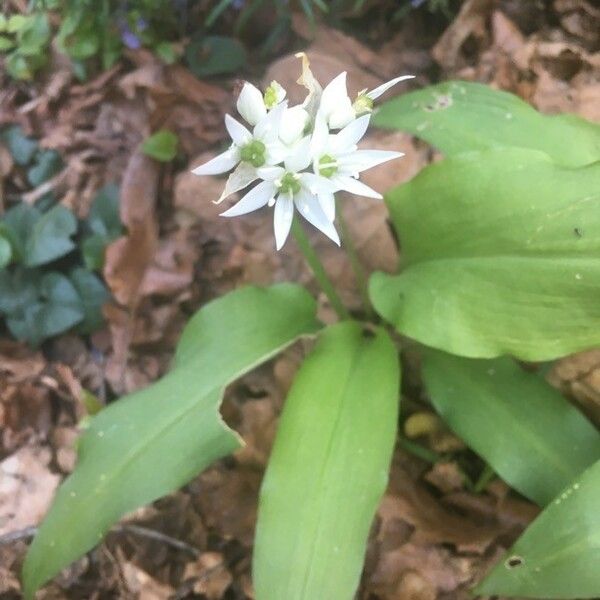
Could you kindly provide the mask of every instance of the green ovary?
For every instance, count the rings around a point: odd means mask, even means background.
[[[337,164],[334,158],[329,155],[323,155],[319,160],[319,173],[321,176],[329,178],[333,176],[338,170]]]
[[[296,175],[292,173],[286,173],[281,179],[281,181],[278,187],[281,193],[285,195],[295,195],[301,190],[301,186]]]
[[[361,94],[363,95],[358,96],[353,105],[353,107],[358,117],[359,116],[368,113],[372,112],[374,103],[372,99],[365,94]]]
[[[265,105],[267,109],[273,108],[277,103],[278,96],[277,89],[278,84],[276,82],[272,82],[270,86],[266,89],[263,96]]]
[[[253,140],[240,149],[240,156],[241,160],[249,163],[257,168],[263,166],[266,161],[265,155],[266,149],[265,144],[259,140]]]

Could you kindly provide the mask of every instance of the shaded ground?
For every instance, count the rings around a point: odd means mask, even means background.
[[[77,424],[87,413],[81,388],[92,391],[104,402],[148,384],[164,372],[185,319],[203,302],[247,282],[263,284],[288,279],[313,284],[292,242],[281,253],[274,253],[270,218],[260,212],[243,219],[219,220],[213,201],[223,182],[192,177],[188,170],[216,152],[225,140],[223,113],[231,110],[238,81],[201,82],[183,67],[165,67],[141,49],[88,83],[78,84],[57,54],[46,79],[32,86],[2,81],[0,124],[17,122],[63,156],[66,166],[50,183],[65,205],[85,216],[95,191],[107,181],[121,183],[122,216],[129,234],[109,247],[104,275],[116,301],[106,308],[107,328],[86,339],[67,334],[33,351],[4,337],[0,341],[0,542],[0,599],[19,598],[18,574],[30,532],[43,515],[60,480],[74,468]],[[49,585],[39,598],[194,598],[214,600],[251,598],[250,561],[257,494],[282,402],[305,348],[300,344],[230,387],[223,410],[226,419],[245,439],[248,447],[209,469],[183,490],[129,516],[100,546]],[[307,48],[315,74],[322,82],[347,69],[352,91],[371,87],[400,73],[416,73],[415,87],[453,77],[486,82],[517,94],[545,112],[573,112],[600,122],[600,8],[583,0],[536,2],[469,0],[446,30],[436,21],[413,16],[391,28],[368,12],[370,26],[357,39],[321,25],[314,34],[301,16],[294,21],[294,35],[285,51]],[[397,447],[389,487],[374,524],[360,599],[460,600],[535,515],[538,510],[496,478],[475,494],[468,480],[478,480],[483,465],[441,426],[418,443],[448,457],[434,466]],[[368,269],[394,269],[398,252],[382,205],[372,201],[347,197],[343,208]],[[428,147],[401,133],[371,132],[365,146],[403,150],[404,160],[371,170],[365,182],[381,190],[408,179],[435,156]],[[600,350],[560,361],[550,379],[600,422]],[[181,159],[164,166],[136,152],[140,141],[162,126],[177,132],[189,163]],[[360,301],[350,266],[335,246],[315,235],[314,240],[349,305],[359,308]],[[5,202],[19,194],[34,202],[42,190],[30,190],[6,151],[0,145],[0,166]],[[247,76],[258,82],[278,81],[293,92],[298,65],[292,53]],[[405,361],[403,413],[430,412],[409,354]],[[333,318],[324,303],[322,317]]]

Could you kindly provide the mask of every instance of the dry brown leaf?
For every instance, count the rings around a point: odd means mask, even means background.
[[[49,464],[52,456],[50,450],[44,446],[25,446],[0,462],[0,535],[38,524],[47,510],[60,480],[59,476],[50,471]]]
[[[152,577],[146,572],[130,561],[124,561],[120,564],[124,582],[130,592],[135,595],[134,597],[143,600],[168,600],[175,591],[172,587],[161,583]]]
[[[481,39],[487,38],[486,23],[493,5],[493,0],[467,0],[462,5],[459,13],[432,50],[432,55],[441,66],[447,69],[456,69],[460,64],[460,53],[464,43],[471,36]]]
[[[207,552],[202,554],[195,562],[187,564],[183,575],[183,580],[194,579],[193,590],[196,594],[201,594],[209,600],[221,600],[234,579],[225,564],[223,555],[216,552]]]
[[[126,170],[121,189],[120,215],[123,223],[127,229],[126,237],[118,239],[107,248],[104,270],[104,276],[113,294],[119,303],[132,308],[138,303],[140,296],[140,289],[145,273],[153,258],[157,241],[157,229],[155,211],[155,206],[158,184],[159,165],[155,161],[137,151],[131,158]]]

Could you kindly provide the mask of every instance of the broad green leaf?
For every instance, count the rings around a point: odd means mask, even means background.
[[[25,247],[31,231],[36,222],[40,219],[41,215],[40,211],[36,208],[24,202],[20,202],[12,207],[5,213],[1,224],[3,235],[9,239],[13,248],[15,260],[19,262],[24,262],[26,251]]]
[[[86,221],[86,227],[92,234],[85,237],[81,245],[82,257],[87,268],[91,270],[100,270],[103,266],[106,245],[121,235],[123,228],[119,213],[119,190],[117,185],[109,184],[102,189],[95,198]]]
[[[254,553],[253,575],[257,600],[352,600],[359,582],[370,525],[386,485],[397,425],[399,398],[399,368],[397,351],[386,332],[380,328],[374,333],[363,331],[357,323],[344,322],[327,329],[297,375],[285,404],[266,474],[262,485]]]
[[[121,235],[123,228],[120,218],[119,211],[119,189],[117,185],[113,184],[108,184],[101,189],[96,196],[93,202],[86,222],[92,232],[106,236],[113,239]]]
[[[485,459],[504,480],[521,493],[542,506],[547,504],[576,477],[600,458],[600,433],[581,413],[558,392],[536,374],[524,372],[512,359],[505,357],[492,360],[467,359],[432,350],[424,350],[423,377],[432,402],[446,423],[473,449]]]
[[[17,125],[13,125],[2,130],[0,137],[6,144],[13,158],[18,165],[23,166],[29,163],[38,148],[37,141],[25,135],[21,127]]]
[[[146,139],[142,144],[141,149],[143,153],[161,162],[168,162],[174,159],[177,154],[178,138],[172,131],[164,129],[155,133]]]
[[[102,282],[96,275],[85,269],[81,268],[76,268],[71,272],[70,277],[71,281],[75,287],[79,296],[83,313],[83,320],[78,327],[78,331],[82,333],[90,333],[101,327],[104,321],[102,311],[102,307],[108,300],[110,296],[107,289]]]
[[[498,565],[477,589],[479,594],[551,599],[572,599],[597,598],[600,592],[600,471],[600,460],[564,489],[529,527],[509,552],[504,561]]]
[[[66,254],[76,246],[71,238],[77,230],[77,221],[72,212],[63,206],[57,205],[42,215],[35,223],[29,233],[25,248],[25,265],[30,266],[36,266],[50,262]]]
[[[200,34],[194,36],[186,48],[185,55],[188,66],[197,77],[205,77],[236,72],[246,64],[246,53],[240,42],[233,38],[222,36],[206,36]]]
[[[189,322],[179,343],[171,371],[157,382],[112,404],[92,419],[89,428],[80,438],[78,463],[74,472],[62,485],[27,555],[23,575],[26,598],[31,598],[38,587],[99,542],[104,534],[121,516],[182,486],[213,461],[233,451],[240,443],[238,437],[224,425],[218,411],[224,388],[228,383],[272,356],[299,337],[316,331],[315,302],[303,288],[290,284],[282,284],[266,289],[250,287],[237,290],[203,307]]]
[[[50,37],[50,26],[46,15],[42,12],[38,12],[28,17],[27,25],[21,29],[18,36],[19,45],[19,52],[26,56],[40,54],[44,52],[44,46],[47,44]]]
[[[62,160],[59,153],[54,150],[42,150],[37,153],[35,157],[35,164],[30,167],[27,172],[27,177],[30,184],[35,187],[46,181],[59,172],[62,167]]]
[[[541,150],[551,156],[556,163],[566,166],[581,166],[600,160],[600,126],[573,115],[550,116],[541,114],[517,96],[477,83],[454,80],[402,95],[384,104],[374,116],[374,125],[407,131],[427,141],[449,156],[466,151],[510,146]]]
[[[4,52],[11,49],[15,46],[15,41],[5,36],[0,35],[0,52]]]
[[[376,310],[402,333],[430,346],[455,354],[475,358],[489,358],[509,354],[525,360],[548,360],[600,344],[600,162],[576,170],[557,166],[545,155],[532,150],[504,148],[460,155],[430,166],[408,183],[392,190],[386,198],[402,249],[403,271],[397,277],[376,273],[370,281],[370,294]]]
[[[11,244],[9,240],[3,234],[0,226],[0,269],[5,268],[10,262],[12,258],[13,253]]]
[[[41,298],[45,301],[36,319],[42,337],[47,338],[67,330],[84,319],[83,304],[77,290],[67,277],[58,273],[52,272],[42,276],[39,290]]]
[[[79,294],[69,279],[63,275],[53,272],[41,276],[39,271],[19,268],[12,273],[0,278],[0,290],[2,294],[2,310],[7,314],[6,323],[13,336],[34,346],[38,345],[45,339],[67,330],[84,319],[84,309]]]
[[[21,308],[33,303],[37,300],[38,296],[39,276],[39,272],[35,270],[28,270],[18,266],[15,270],[0,270],[0,312],[7,315],[16,314]]]

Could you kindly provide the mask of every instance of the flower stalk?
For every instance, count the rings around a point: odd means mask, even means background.
[[[298,219],[294,217],[292,225],[292,233],[301,251],[304,256],[321,288],[328,298],[331,305],[340,319],[345,320],[352,318],[340,298],[322,263],[307,237]]]

